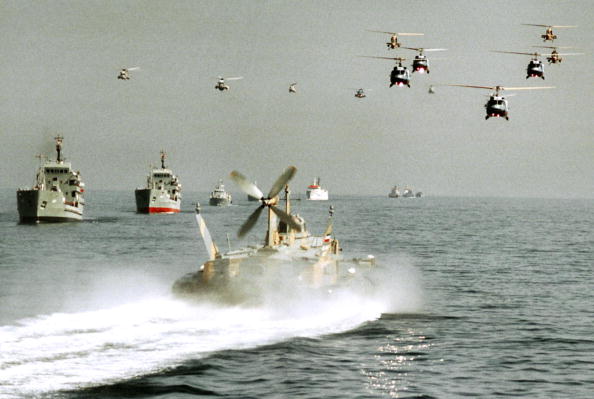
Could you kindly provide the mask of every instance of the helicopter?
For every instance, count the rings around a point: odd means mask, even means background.
[[[122,68],[117,77],[117,79],[124,80],[130,80],[131,77],[129,73],[131,71],[141,69],[138,67],[133,67],[131,68]]]
[[[406,47],[402,46],[403,49],[407,49],[416,51],[419,53],[415,57],[413,61],[412,68],[412,72],[426,73],[430,73],[429,66],[429,62],[428,58],[424,54],[424,52],[442,51],[446,51],[448,49],[429,49]]]
[[[219,91],[223,91],[231,89],[230,88],[225,82],[227,79],[227,81],[238,80],[243,79],[243,77],[238,77],[224,78],[219,76],[217,84],[215,85],[215,89],[218,89]]]
[[[563,62],[562,61],[562,57],[560,56],[575,55],[583,55],[583,53],[558,53],[557,49],[565,49],[574,48],[570,46],[557,47],[555,46],[534,46],[532,47],[547,48],[552,49],[551,54],[544,54],[549,64],[554,64]]]
[[[525,90],[548,89],[554,88],[554,86],[532,87],[514,87],[492,86],[481,86],[457,84],[445,84],[445,86],[463,87],[470,88],[487,89],[495,92],[490,94],[489,99],[485,105],[486,113],[485,120],[487,120],[491,117],[503,117],[507,120],[509,120],[508,112],[509,108],[508,103],[504,96],[500,95],[500,91],[508,90]]]
[[[354,97],[359,98],[365,98],[366,96],[365,92],[363,88],[355,89],[354,88],[350,90],[355,90],[355,92]],[[370,91],[371,91],[371,89],[367,89]]]
[[[372,30],[366,30],[370,32],[389,34],[390,36],[391,34],[390,42],[385,43],[387,44],[388,49],[395,49],[401,46],[401,43],[398,42],[398,36],[416,36],[425,35],[422,33],[401,33],[391,32]]]
[[[296,87],[297,83],[295,82],[290,85],[288,91],[289,89],[289,93],[296,93],[297,91]]]
[[[359,57],[396,60],[398,63],[391,72],[390,77],[390,87],[395,85],[399,87],[404,86],[410,87],[411,72],[404,66],[403,67],[402,62],[406,60],[406,58],[398,57],[391,57],[369,56],[361,56]]]
[[[534,24],[523,24],[521,25],[532,26],[545,27],[546,29],[545,34],[541,35],[541,39],[542,37],[544,42],[549,41],[553,41],[558,38],[556,37],[558,36],[553,33],[553,28],[571,28],[578,27],[575,25],[566,26],[558,25],[554,25]]]
[[[539,77],[544,80],[545,79],[544,74],[544,65],[539,58],[542,55],[538,53],[515,52],[505,51],[496,51],[496,50],[492,52],[512,54],[531,55],[532,57],[527,67],[527,74],[526,79],[533,77]]]

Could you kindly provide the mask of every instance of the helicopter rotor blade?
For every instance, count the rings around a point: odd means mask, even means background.
[[[564,49],[575,48],[572,46],[545,46],[533,45],[532,47],[542,48],[559,49]]]
[[[271,209],[279,218],[293,229],[299,231],[303,230],[302,229],[302,225],[296,221],[294,217],[284,211],[273,205],[270,206]]]
[[[247,194],[258,199],[263,199],[264,195],[260,189],[253,183],[248,180],[245,176],[240,173],[236,171],[232,171],[230,175],[231,179]]]
[[[240,76],[241,77],[235,77],[225,78],[225,80],[239,80],[244,78]]]
[[[454,84],[444,84],[442,85],[432,85],[435,86],[450,86],[459,87],[476,88],[483,89],[494,90],[497,88],[494,86],[480,86],[474,85]]]
[[[139,67],[133,67],[129,68],[125,68],[129,71],[138,70],[141,68]]]
[[[501,53],[512,54],[526,55],[535,56],[541,56],[541,54],[535,52],[533,53],[521,52],[505,51],[491,50],[491,52]]]
[[[524,90],[530,90],[547,89],[551,89],[556,87],[554,86],[543,86],[539,87],[500,87],[501,90],[511,91]]]
[[[262,211],[266,206],[267,205],[262,204],[251,214],[241,227],[239,231],[238,232],[238,237],[242,237],[246,235],[255,225],[258,220],[260,215]]]
[[[373,56],[358,56],[356,57],[368,58],[385,59],[399,61],[404,61],[407,59],[400,57],[391,57]]]
[[[392,32],[375,30],[371,30],[367,29],[366,31],[370,32],[387,34],[391,35],[404,36],[417,36],[424,35],[424,33],[404,33]]]
[[[447,51],[449,49],[441,48],[416,48],[401,46],[400,48],[413,50],[416,51],[423,53],[424,52],[443,51]]]
[[[576,55],[583,55],[586,53],[557,53],[557,55],[561,56]],[[545,54],[545,56],[549,57],[553,55],[551,54]]]
[[[578,26],[576,25],[569,25],[565,26],[561,25],[554,25],[536,24],[528,24],[524,23],[521,25],[531,26],[535,26],[549,28],[574,28]]]
[[[268,199],[271,199],[277,196],[280,191],[284,188],[288,181],[292,179],[295,174],[297,169],[293,166],[289,166],[277,179],[273,185],[268,195]]]

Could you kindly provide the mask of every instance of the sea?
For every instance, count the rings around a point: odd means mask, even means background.
[[[334,208],[334,234],[340,242],[345,258],[374,256],[379,276],[372,295],[350,292],[313,298],[306,295],[285,302],[283,285],[266,287],[272,300],[253,304],[222,304],[205,298],[191,301],[175,297],[170,288],[178,278],[197,269],[208,258],[194,218],[194,203],[201,202],[203,216],[217,245],[224,250],[262,242],[266,223],[263,219],[244,240],[237,240],[237,230],[258,205],[239,193],[230,207],[209,207],[207,193],[184,193],[182,213],[169,215],[136,214],[133,191],[87,191],[85,219],[82,223],[19,225],[15,190],[0,190],[0,398],[9,398],[305,398],[594,398],[594,199],[476,198],[432,197],[392,199],[384,196],[332,196],[330,201],[292,201],[293,210],[305,218],[312,233],[323,234],[331,204]]]

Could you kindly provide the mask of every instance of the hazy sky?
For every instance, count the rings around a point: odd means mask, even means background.
[[[40,151],[55,157],[51,139],[57,133],[64,135],[64,155],[80,170],[89,191],[106,189],[131,190],[144,184],[149,164],[158,164],[161,148],[169,153],[168,163],[188,191],[210,191],[221,177],[234,192],[239,191],[227,178],[232,169],[240,170],[267,191],[278,174],[289,164],[299,168],[291,189],[302,193],[316,175],[331,193],[386,195],[393,184],[408,185],[429,195],[573,197],[594,198],[594,0],[549,0],[287,1],[0,1],[1,90],[0,119],[0,188],[31,186],[38,161],[33,156]],[[358,55],[414,57],[412,50],[388,50],[385,45],[390,36],[369,32],[365,29],[405,32],[424,32],[425,36],[400,38],[408,47],[447,48],[447,52],[430,54],[431,74],[413,75],[412,88],[388,88],[393,61],[363,58]],[[558,29],[555,45],[576,47],[587,55],[566,57],[561,64],[545,66],[546,81],[525,78],[529,56],[497,54],[488,50],[545,51],[531,46],[545,44],[540,37],[545,29],[521,24],[579,25],[574,29]],[[431,83],[457,83],[477,85],[530,86],[554,85],[552,90],[519,91],[510,99],[510,120],[484,119],[487,90],[440,87],[434,95],[426,93]],[[244,76],[225,93],[213,89],[218,76]],[[115,79],[123,66],[141,66],[129,82]],[[370,88],[367,99],[355,99],[351,88]],[[298,94],[288,94],[288,85],[298,81]]]

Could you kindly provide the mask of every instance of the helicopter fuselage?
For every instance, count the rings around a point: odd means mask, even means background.
[[[544,42],[549,41],[555,41],[553,40],[557,39],[557,35],[556,35],[551,32],[551,33],[548,32],[546,33],[540,36],[542,37]]]
[[[427,58],[423,55],[417,55],[413,61],[412,68],[412,72],[427,73],[429,73],[429,63]]]
[[[216,86],[215,84],[215,89],[219,89],[217,90],[222,91],[229,90],[229,86],[227,85],[223,82],[218,82]]]
[[[539,77],[544,80],[544,66],[542,62],[542,61],[533,59],[529,63],[527,67],[527,74],[526,79],[530,78],[531,77]]]
[[[390,87],[395,85],[400,87],[405,86],[410,87],[411,72],[405,67],[400,65],[395,66],[390,75]]]
[[[503,117],[507,120],[509,119],[508,114],[508,104],[504,97],[495,95],[491,95],[488,101],[485,105],[486,111],[486,115],[485,119],[489,119],[491,117]]]

